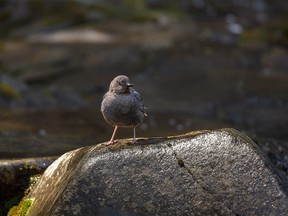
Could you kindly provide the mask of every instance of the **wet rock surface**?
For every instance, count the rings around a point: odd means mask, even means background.
[[[127,145],[130,140],[120,140],[118,144],[110,147],[99,145],[78,149],[67,153],[58,158],[45,172],[27,198],[35,199],[28,215],[103,215],[107,214],[120,215],[209,215],[217,214],[222,215],[288,215],[288,193],[287,189],[288,183],[255,143],[247,137],[232,129],[223,129],[214,131],[199,131],[177,137],[139,140],[136,145]]]

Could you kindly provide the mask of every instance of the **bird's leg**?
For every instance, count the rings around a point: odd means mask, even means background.
[[[133,126],[133,139],[132,144],[136,143],[136,126]]]
[[[110,140],[106,145],[110,145],[115,143],[116,142],[118,141],[114,140],[115,135],[118,128],[118,126],[116,125],[113,132],[112,136]]]

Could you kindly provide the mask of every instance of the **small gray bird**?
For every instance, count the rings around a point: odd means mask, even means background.
[[[136,127],[142,123],[144,116],[146,116],[144,104],[141,98],[140,94],[133,89],[133,84],[131,84],[128,77],[124,75],[119,75],[112,80],[110,84],[109,90],[103,97],[101,105],[101,111],[105,120],[110,124],[115,127],[111,138],[107,145],[115,143],[114,138],[118,127],[133,127],[133,144],[136,140]]]

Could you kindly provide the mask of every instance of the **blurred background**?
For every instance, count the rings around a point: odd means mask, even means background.
[[[111,80],[116,76],[122,74],[129,76],[137,91],[140,92],[148,109],[148,116],[137,130],[138,137],[167,136],[181,134],[192,130],[213,129],[232,127],[247,134],[257,143],[282,171],[287,172],[288,166],[288,2],[283,0],[222,0],[218,1],[206,0],[65,0],[0,0],[0,158],[16,158],[60,155],[68,150],[109,140],[113,130],[104,120],[100,112],[100,106],[103,94],[107,91]],[[132,137],[132,129],[120,129],[117,138]]]

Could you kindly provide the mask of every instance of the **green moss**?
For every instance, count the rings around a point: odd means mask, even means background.
[[[15,99],[20,97],[20,95],[18,91],[14,88],[8,84],[6,83],[0,83],[0,93],[5,97],[9,99]]]
[[[3,209],[0,210],[0,215],[6,215],[9,210],[10,209],[14,206],[17,205],[22,198],[22,194],[18,194],[18,195],[12,198],[5,203],[4,204]]]
[[[11,194],[9,191],[5,193],[5,197],[4,194],[0,194],[1,195],[2,195],[2,200],[0,200],[0,206],[4,209],[0,208],[0,215],[5,215],[9,212],[8,216],[9,215],[26,215],[24,214],[27,209],[27,200],[29,200],[25,198],[29,193],[34,186],[37,181],[40,177],[43,170],[34,165],[28,164],[26,164],[20,167],[19,168],[19,172],[15,172],[17,173],[16,179],[17,179],[16,185],[11,188]]]
[[[40,20],[43,24],[48,26],[51,25],[56,25],[60,23],[68,23],[71,25],[76,25],[85,23],[87,20],[86,15],[89,10],[90,6],[85,4],[80,3],[75,1],[55,1],[54,0],[52,4],[46,4],[41,1],[29,0],[29,4],[32,9],[30,10],[34,12],[32,16],[33,16],[32,20],[36,20],[34,19]]]
[[[40,178],[42,175],[40,174],[35,175],[30,177],[30,182],[29,186],[25,191],[25,195],[28,195],[34,186]]]
[[[138,13],[134,13],[132,14],[131,12],[131,14],[128,18],[129,21],[135,22],[139,22],[156,21],[157,19],[157,14],[152,12],[144,11],[139,11]]]
[[[168,7],[161,9],[148,8],[145,3],[142,2],[144,1],[132,1],[128,0],[124,2],[126,3],[120,4],[110,4],[108,3],[96,4],[90,7],[90,11],[96,11],[103,14],[107,15],[109,17],[131,22],[137,22],[141,23],[142,22],[157,21],[160,16],[166,16],[170,17],[177,18],[185,17],[181,11],[176,8],[172,7],[172,8]]]
[[[268,43],[277,45],[288,46],[288,25],[286,21],[287,21],[288,16],[285,15],[269,21],[264,25],[263,29],[263,33],[265,38]]]
[[[263,31],[259,28],[255,28],[255,29],[248,30],[244,32],[240,35],[238,43],[239,43],[240,47],[249,47],[262,46],[267,43],[266,42]]]
[[[20,205],[12,207],[8,213],[8,215],[6,216],[26,216],[34,201],[33,199],[25,199],[27,200],[23,200],[18,204]]]
[[[75,2],[67,1],[60,2],[60,1],[56,3],[59,7],[52,8],[50,9],[51,11],[48,10],[46,12],[45,16],[41,16],[43,23],[49,26],[49,25],[53,25],[65,22],[68,22],[72,24],[81,24],[85,22],[86,20],[85,16],[87,8],[86,7]],[[52,13],[50,12],[56,9],[56,12]],[[62,12],[65,11],[65,13]]]
[[[29,184],[27,188],[26,188],[24,192],[24,196],[27,196],[36,183],[42,175],[43,174],[39,174],[39,172],[41,172],[37,166],[33,165],[31,165],[25,164],[23,168],[20,168],[21,172],[22,170],[26,170],[26,172],[28,172],[32,174],[32,173],[34,174],[29,177]]]
[[[0,52],[4,51],[5,49],[5,43],[2,41],[0,41]],[[2,60],[1,62],[0,60],[0,69],[3,64]]]
[[[251,29],[248,29],[241,34],[239,40],[239,45],[242,46],[248,47],[253,46],[263,46],[267,44],[279,45],[288,47],[288,25],[286,21],[288,18],[287,14],[284,16],[278,17],[274,19],[269,20],[264,24],[262,26]]]

